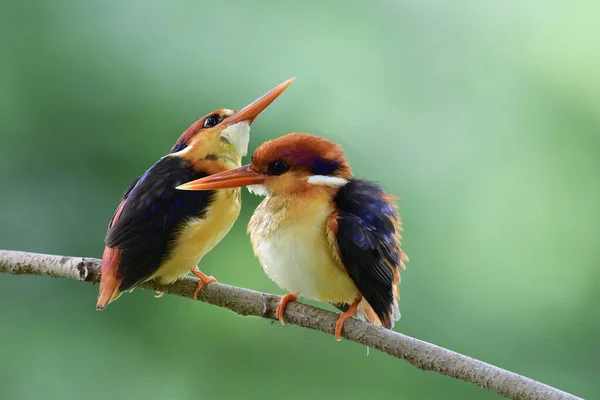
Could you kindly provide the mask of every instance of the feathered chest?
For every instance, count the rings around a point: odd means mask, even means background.
[[[356,289],[341,265],[337,261],[327,239],[326,223],[333,210],[333,205],[328,197],[313,199],[309,202],[293,199],[285,200],[272,197],[264,200],[252,216],[249,226],[250,236],[254,251],[259,260],[264,271],[273,281],[290,292],[299,293],[306,297],[336,303],[352,300],[356,297]]]

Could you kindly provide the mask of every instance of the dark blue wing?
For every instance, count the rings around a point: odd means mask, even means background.
[[[105,245],[121,249],[117,278],[124,278],[119,290],[127,290],[149,277],[156,271],[172,249],[173,236],[181,224],[190,217],[203,217],[213,197],[215,191],[183,191],[174,189],[183,183],[204,177],[208,174],[194,170],[187,162],[179,157],[167,156],[158,161],[140,178],[125,196],[126,200],[120,215],[108,231]]]
[[[337,246],[340,258],[350,276],[363,296],[381,320],[384,326],[391,327],[393,323],[394,303],[394,269],[400,265],[400,251],[398,237],[398,217],[397,212],[382,188],[376,183],[364,180],[353,179],[339,190],[334,200],[337,207]]]

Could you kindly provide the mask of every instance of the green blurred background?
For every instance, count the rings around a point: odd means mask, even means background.
[[[34,252],[101,257],[106,226],[129,182],[169,150],[182,131],[201,116],[219,107],[239,108],[292,75],[298,80],[254,123],[250,148],[293,130],[321,135],[343,144],[357,175],[377,180],[401,197],[400,210],[405,223],[404,248],[412,259],[402,280],[402,318],[395,329],[589,398],[600,396],[600,318],[599,305],[600,163],[600,51],[598,47],[600,2],[482,1],[336,2],[62,1],[4,1],[0,7],[0,206],[0,247]],[[220,308],[169,296],[156,301],[150,292],[136,291],[99,313],[94,310],[98,287],[71,281],[1,275],[0,280],[0,399],[95,399],[118,398],[173,399],[254,398],[318,399],[323,398],[496,399],[493,393],[431,372],[421,372],[407,363],[347,341],[337,342],[324,334],[237,315]],[[225,283],[276,293],[283,292],[262,273],[245,233],[247,221],[260,200],[244,191],[244,211],[228,237],[200,263],[202,269]]]

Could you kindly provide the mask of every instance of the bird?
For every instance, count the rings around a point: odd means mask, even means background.
[[[356,316],[373,324],[391,329],[400,317],[399,298],[400,270],[404,270],[408,257],[401,247],[401,222],[397,209],[396,197],[386,192],[381,185],[370,180],[355,178],[347,158],[339,145],[323,138],[305,133],[291,133],[262,144],[253,153],[250,164],[189,182],[178,187],[183,190],[213,190],[247,186],[252,193],[265,196],[251,217],[248,228],[253,250],[264,271],[275,283],[288,292],[277,305],[275,317],[283,324],[285,308],[289,301],[297,301],[299,296],[331,304],[343,311],[336,323],[334,331],[337,340],[341,340],[344,322],[349,318]]]
[[[247,154],[250,126],[256,117],[287,89],[295,78],[291,78],[240,110],[219,109],[199,119],[184,131],[168,154],[160,159],[129,186],[109,224],[101,265],[101,280],[96,308],[101,311],[125,291],[130,291],[144,281],[154,280],[161,284],[168,284],[191,272],[201,280],[194,293],[194,299],[204,285],[217,281],[214,277],[205,275],[197,267],[202,257],[223,239],[239,216],[241,205],[240,189],[212,191],[186,192],[174,189],[185,182],[241,166],[242,157]]]

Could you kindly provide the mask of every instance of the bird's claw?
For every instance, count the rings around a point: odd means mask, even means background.
[[[348,319],[354,317],[357,310],[358,305],[362,299],[362,297],[354,301],[348,310],[341,314],[336,323],[334,333],[335,331],[335,337],[336,341],[341,341],[344,322]]]
[[[286,306],[289,301],[297,301],[298,295],[293,293],[289,293],[282,297],[282,298],[278,304],[276,310],[276,312],[275,317],[280,321],[281,325],[285,325],[284,322],[284,315]]]

